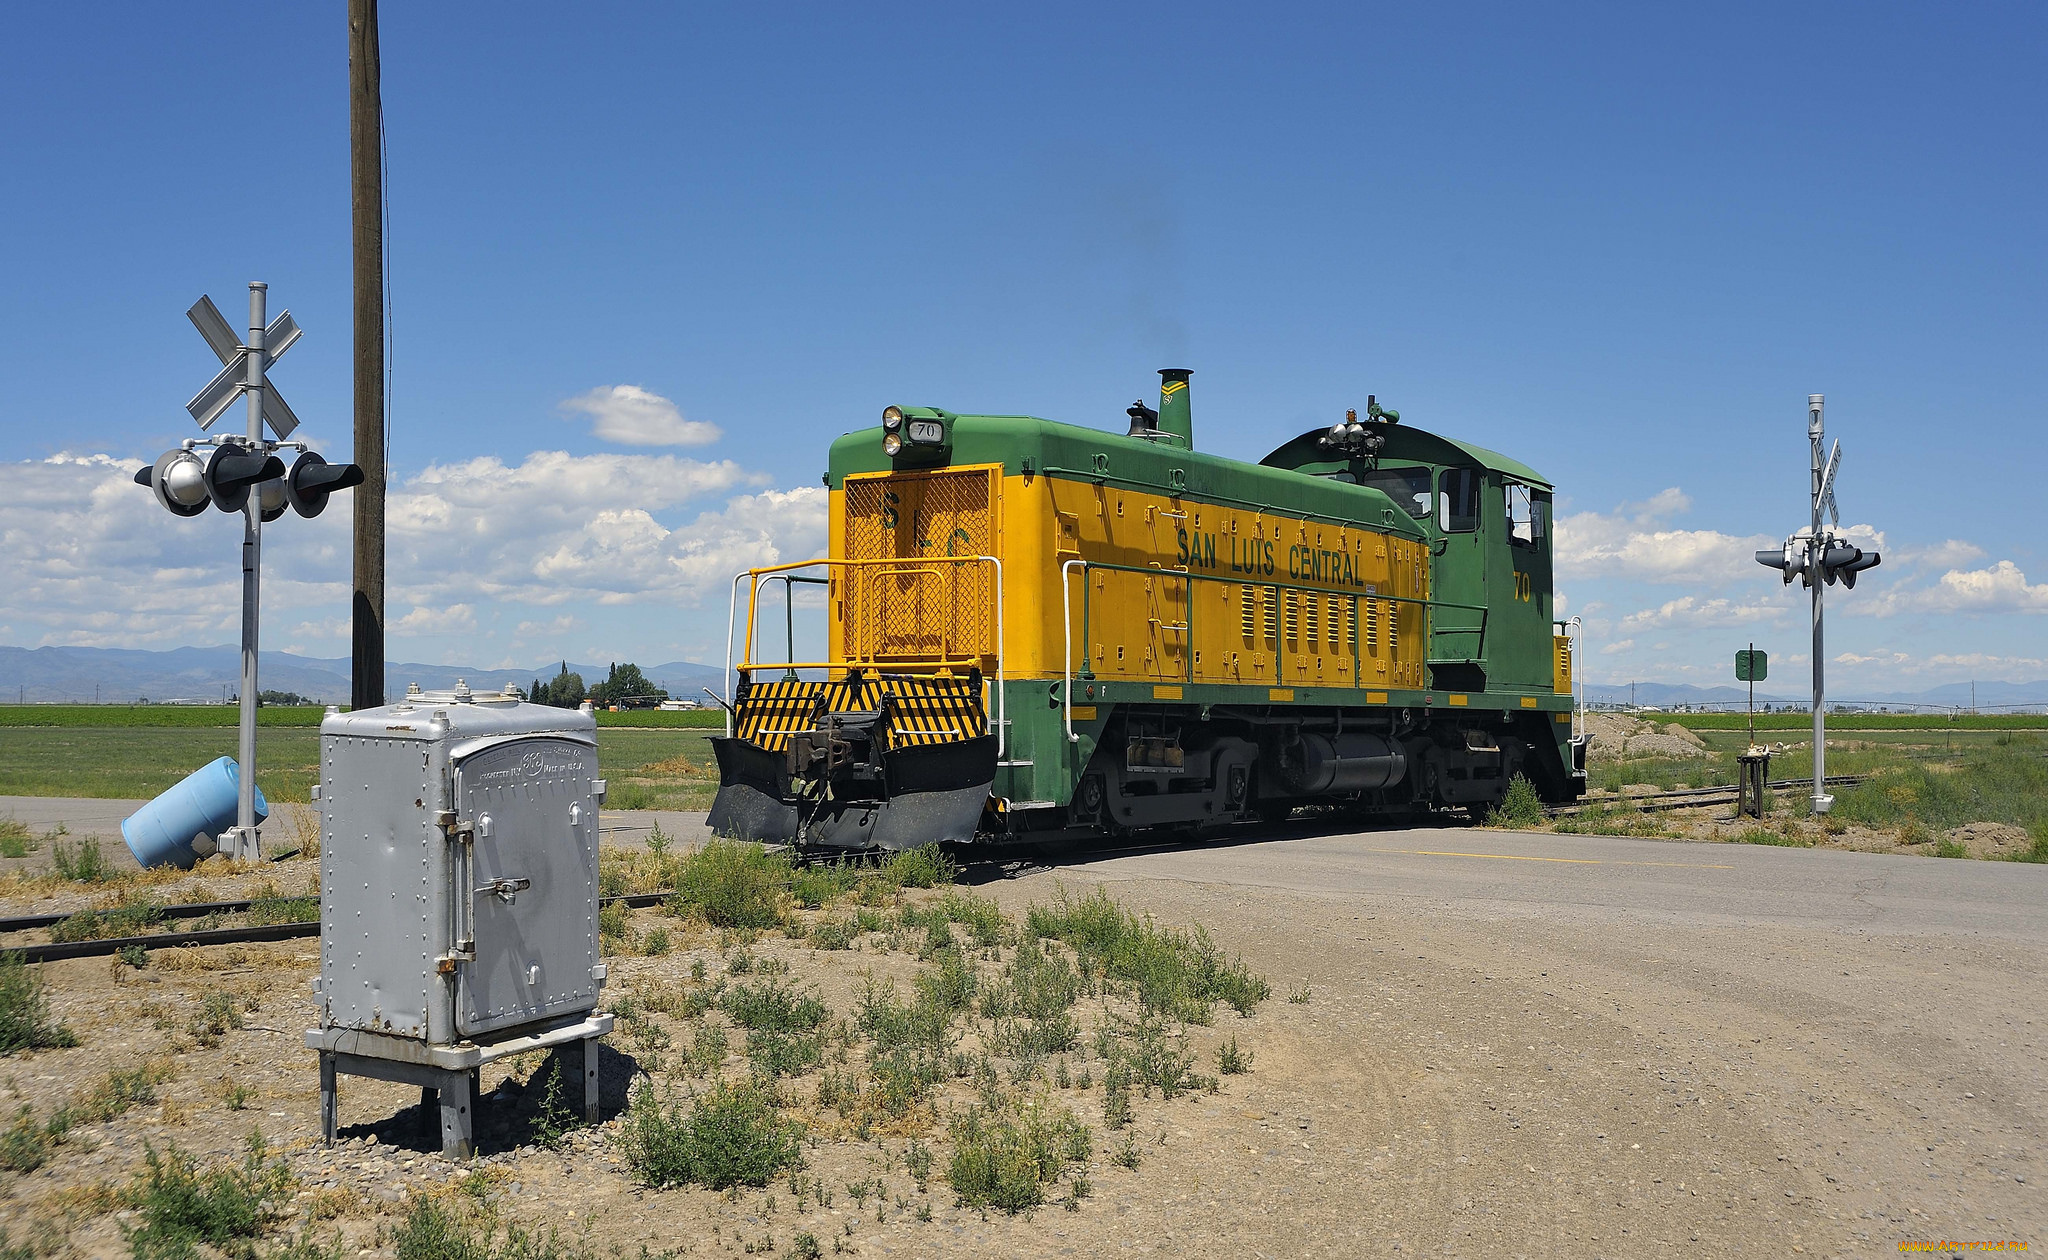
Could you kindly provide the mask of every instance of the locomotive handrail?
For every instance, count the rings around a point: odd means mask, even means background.
[[[1319,595],[1345,595],[1327,588],[1268,580],[1248,583],[1239,577],[1195,573],[1185,568],[1164,570],[1156,566],[1143,567],[1075,558],[1061,563],[1064,650],[1063,655],[1062,703],[1065,732],[1069,743],[1079,743],[1079,737],[1073,729],[1072,681],[1074,677],[1072,660],[1073,620],[1071,604],[1072,572],[1077,566],[1084,571],[1092,568],[1146,575],[1176,575],[1185,580],[1213,582],[1228,585],[1255,585]],[[1372,592],[1364,595],[1352,593],[1350,597],[1422,605],[1426,612],[1437,607],[1480,611],[1482,635],[1488,608],[1482,605]],[[1187,652],[1186,679],[1193,682],[1192,649]],[[1356,644],[1354,640],[1354,680],[1356,676]],[[1362,686],[1354,681],[1353,688]]]
[[[1006,756],[1009,731],[1007,716],[1006,671],[1004,645],[1004,579],[1001,559],[991,555],[949,556],[837,558],[828,557],[752,568],[735,575],[730,599],[726,654],[726,737],[734,736],[733,684],[737,673],[766,669],[839,668],[871,662],[864,659],[833,662],[759,662],[752,660],[755,640],[755,616],[762,583],[795,570],[823,566],[829,569],[887,565],[910,566],[899,571],[908,573],[933,572],[916,566],[949,563],[988,563],[995,572],[995,672],[994,687],[997,703],[998,757]],[[733,634],[737,621],[737,593],[741,580],[752,577],[745,657],[736,667],[733,658]],[[979,657],[956,659],[942,657],[931,663],[942,666],[978,664]]]

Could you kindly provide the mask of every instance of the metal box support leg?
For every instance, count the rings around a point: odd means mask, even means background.
[[[594,1124],[600,1121],[599,1059],[599,1037],[581,1039],[581,1066],[584,1085],[584,1118],[586,1122]]]
[[[324,1052],[319,1055],[322,1138],[325,1145],[333,1145],[337,1134],[338,1110],[337,1070],[334,1053]]]
[[[443,1155],[452,1159],[469,1159],[474,1151],[473,1123],[474,1119],[473,1070],[460,1069],[444,1073],[439,1092],[440,1125]]]

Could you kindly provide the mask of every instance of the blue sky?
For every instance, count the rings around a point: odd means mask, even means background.
[[[549,659],[717,660],[730,570],[823,545],[818,481],[828,440],[900,401],[1115,426],[1161,365],[1192,365],[1198,444],[1249,459],[1375,395],[1416,423],[1516,455],[1558,482],[1567,605],[1587,616],[1592,678],[1725,682],[1728,651],[1753,637],[1786,664],[1804,659],[1803,605],[1747,556],[1803,522],[1804,396],[1822,391],[1844,446],[1843,519],[1881,533],[1887,565],[1834,605],[1830,646],[1845,684],[1890,690],[1972,677],[2048,677],[2043,223],[2046,12],[2033,5],[1190,9],[1186,6],[567,7],[388,3],[383,14],[393,312],[393,656],[497,664]],[[16,15],[0,92],[10,195],[0,201],[11,300],[0,313],[0,642],[162,646],[234,639],[233,520],[172,521],[117,473],[193,431],[180,406],[213,369],[182,311],[203,290],[238,322],[253,277],[308,330],[276,378],[330,456],[347,448],[350,332],[345,25],[340,0],[318,5],[48,6]],[[346,655],[346,512],[273,527],[265,644]]]

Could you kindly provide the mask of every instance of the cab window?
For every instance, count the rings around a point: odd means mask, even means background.
[[[1508,536],[1512,544],[1532,548],[1542,547],[1548,532],[1551,496],[1526,485],[1510,482],[1504,485]]]
[[[1478,529],[1480,475],[1477,469],[1449,469],[1442,473],[1439,484],[1440,492],[1438,503],[1440,528],[1445,532],[1470,532]]]
[[[1430,469],[1423,467],[1373,469],[1365,472],[1356,479],[1360,485],[1380,491],[1415,519],[1427,519],[1432,512],[1433,500]]]

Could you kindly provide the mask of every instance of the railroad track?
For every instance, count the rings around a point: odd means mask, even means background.
[[[74,941],[9,944],[0,939],[0,953],[19,953],[28,964],[113,955],[134,947],[149,950],[194,946],[272,942],[318,936],[320,927],[317,917],[285,922],[166,931]],[[1735,802],[1738,789],[1732,785],[1682,789],[1547,808],[1550,817],[1567,817],[1600,805],[1623,805],[1646,813]],[[150,907],[153,920],[176,922],[255,912],[266,906],[316,900],[308,897],[279,897]],[[1258,834],[1238,837],[1240,843],[1323,833],[1328,828],[1317,821],[1297,819],[1290,823],[1266,824],[1254,829]],[[0,936],[50,928],[87,911],[0,917]],[[1185,839],[1086,849],[1091,857],[1109,857],[1185,846]],[[601,897],[600,905],[622,904],[636,909],[657,906],[675,894],[672,890]],[[1869,776],[1841,775],[1826,778],[1829,786],[1854,786]],[[1771,780],[1767,785],[1773,791],[1808,786],[1811,780]],[[118,914],[118,909],[96,913]]]
[[[1613,805],[1626,806],[1642,812],[1657,812],[1734,802],[1738,794],[1737,785],[1674,789],[1642,795],[1618,796],[1574,804],[1547,807],[1546,814],[1552,817],[1572,816],[1589,809]],[[1853,786],[1864,782],[1869,775],[1829,775],[1824,782],[1829,786]],[[1766,785],[1771,791],[1811,786],[1811,779],[1770,780]]]

